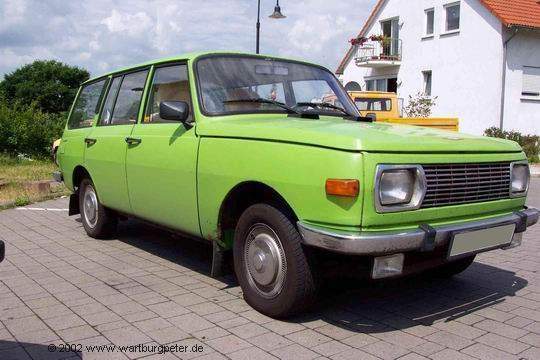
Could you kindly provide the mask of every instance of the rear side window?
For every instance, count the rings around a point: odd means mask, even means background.
[[[148,72],[147,70],[137,72],[115,77],[112,82],[100,117],[100,125],[120,125],[133,124],[137,122],[138,113],[143,92]]]
[[[99,110],[101,100],[107,79],[102,80],[86,85],[82,88],[76,101],[74,107],[68,122],[68,129],[72,129],[92,127],[94,123],[95,117]]]
[[[109,89],[102,112],[100,117],[100,121],[99,125],[110,125],[111,122],[113,109],[119,88],[122,80],[122,76],[114,77]]]
[[[116,125],[135,124],[137,120],[140,104],[148,72],[147,70],[125,75],[122,81],[115,104],[112,116],[111,125]]]

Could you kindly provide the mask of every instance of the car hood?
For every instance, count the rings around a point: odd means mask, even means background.
[[[238,138],[287,142],[311,145],[351,151],[388,152],[522,152],[520,146],[515,142],[506,140],[465,134],[423,127],[375,122],[374,123],[345,120],[338,117],[321,116],[320,119],[309,119],[290,117],[279,115],[241,115],[207,118],[197,124],[197,134],[201,136]]]

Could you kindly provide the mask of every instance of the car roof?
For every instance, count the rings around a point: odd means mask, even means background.
[[[84,82],[82,85],[113,75],[120,73],[128,72],[140,68],[148,67],[152,65],[181,61],[191,61],[201,57],[216,55],[236,55],[263,58],[269,58],[278,60],[291,61],[297,62],[320,67],[332,72],[326,68],[320,65],[297,59],[289,58],[285,58],[277,56],[262,54],[256,55],[258,54],[229,51],[207,51],[205,52],[194,52],[168,57],[157,59],[111,71],[91,78]]]

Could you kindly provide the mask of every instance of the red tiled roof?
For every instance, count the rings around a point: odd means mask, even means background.
[[[479,0],[490,12],[500,20],[502,24],[508,27],[514,26],[540,29],[540,0]],[[385,2],[385,0],[379,0],[375,6],[371,14],[357,37],[364,36],[365,32]],[[351,46],[339,65],[336,71],[337,74],[342,74],[347,63],[354,50],[354,46]]]
[[[489,10],[506,26],[513,26],[535,28],[540,28],[540,0],[480,0],[481,3]]]

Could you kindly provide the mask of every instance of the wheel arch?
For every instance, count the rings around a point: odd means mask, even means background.
[[[257,203],[265,203],[273,206],[282,211],[294,224],[298,219],[297,215],[291,206],[279,192],[272,187],[260,181],[244,181],[234,186],[227,194],[222,202],[219,210],[218,225],[219,240],[228,248],[232,245],[233,237],[237,222],[242,214],[248,207]]]
[[[92,179],[92,178],[88,171],[85,167],[81,165],[77,165],[74,169],[72,175],[72,181],[74,192],[78,192],[78,187],[81,181],[85,178],[87,178]]]

